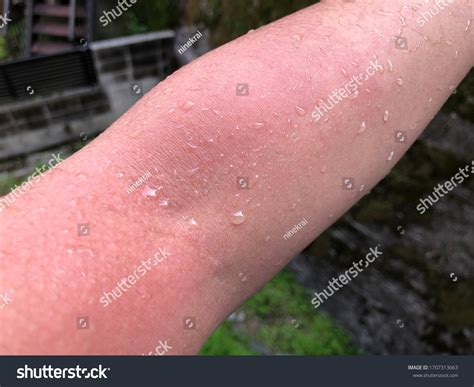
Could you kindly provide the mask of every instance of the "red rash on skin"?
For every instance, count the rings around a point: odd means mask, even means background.
[[[0,354],[138,354],[152,352],[160,340],[166,340],[174,348],[168,354],[195,354],[211,332],[236,308],[388,173],[451,93],[449,85],[457,85],[472,66],[474,46],[464,31],[463,17],[441,13],[422,29],[409,16],[403,33],[410,42],[424,41],[418,51],[401,52],[389,41],[401,28],[399,16],[380,15],[379,9],[397,12],[402,2],[393,1],[376,3],[319,4],[282,19],[219,48],[183,68],[157,86],[91,144],[42,177],[31,190],[0,214],[0,292],[10,291],[14,302],[0,310]],[[362,84],[357,98],[342,100],[316,124],[310,116],[321,98],[348,81],[340,69],[344,68],[349,75],[365,71],[375,53],[385,69]],[[104,308],[98,300],[122,278],[132,274],[140,262],[166,247],[171,254],[112,304]],[[354,176],[357,188],[364,184],[364,192],[341,190],[342,176]],[[281,236],[304,217],[309,224],[287,241]],[[407,145],[393,144],[394,131],[404,127],[409,133]],[[148,170],[153,176],[130,195],[127,188]],[[236,190],[236,176],[250,176],[251,190]],[[242,209],[248,218],[240,225],[231,224],[231,213]],[[76,330],[77,316],[90,316],[90,330]],[[452,47],[442,43],[447,35],[462,48],[455,62]],[[86,237],[76,235],[78,223],[91,223],[91,234]],[[249,83],[250,96],[236,96],[236,83]],[[157,198],[142,196],[145,185],[161,189]],[[196,330],[183,329],[183,318],[196,317]],[[362,120],[368,123],[363,135],[356,134]],[[169,207],[158,206],[158,198],[169,198]],[[388,71],[386,58],[393,60],[394,74]],[[403,88],[394,83],[398,75],[405,80]],[[390,119],[383,123],[384,110],[390,109]],[[303,117],[296,112],[296,105],[307,110]],[[386,162],[389,151],[396,151],[392,162]],[[189,101],[195,103],[189,110],[182,108]],[[455,11],[462,10],[465,3],[453,7]]]

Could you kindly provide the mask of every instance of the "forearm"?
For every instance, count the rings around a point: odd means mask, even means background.
[[[196,352],[211,331],[234,309],[386,175],[412,143],[473,64],[472,28],[468,24],[468,1],[450,5],[423,25],[416,21],[423,8],[414,13],[398,4],[347,3],[336,5],[316,5],[260,29],[219,48],[182,69],[156,87],[89,146],[43,176],[31,192],[22,197],[0,215],[0,292],[10,290],[13,301],[0,312],[2,327],[0,353],[149,353],[160,340],[170,340],[171,354]],[[334,91],[346,86],[354,75],[364,74],[373,60],[385,68],[357,83],[355,98],[328,97]],[[121,295],[107,305],[100,299],[129,274],[140,279],[132,287],[123,282]],[[157,253],[161,261],[141,275],[136,267]],[[76,330],[76,317],[90,316],[90,330]],[[396,49],[393,37],[400,34],[408,39],[408,51]],[[129,186],[148,171],[152,176],[133,192],[127,192]],[[90,236],[77,236],[77,224],[91,223]],[[183,329],[184,317],[196,317],[196,330]],[[249,96],[237,96],[237,83],[249,84]],[[308,223],[292,236],[283,236],[304,218]],[[238,187],[237,176],[249,177],[250,189]],[[407,142],[395,142],[397,131],[406,131]],[[343,189],[345,177],[353,178],[354,189]]]

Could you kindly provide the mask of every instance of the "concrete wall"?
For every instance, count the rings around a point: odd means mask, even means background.
[[[178,67],[174,47],[175,32],[171,31],[160,31],[133,36],[91,43],[96,70],[99,82],[96,86],[77,89],[59,93],[54,93],[46,97],[32,95],[29,99],[0,105],[0,176],[7,174],[21,176],[31,172],[27,169],[39,161],[39,155],[44,155],[48,159],[51,152],[60,147],[67,153],[68,145],[71,153],[74,149],[73,144],[89,140],[105,129],[148,91]]]

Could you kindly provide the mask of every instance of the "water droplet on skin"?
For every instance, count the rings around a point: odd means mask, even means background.
[[[364,120],[359,127],[358,131],[358,135],[359,134],[363,133],[366,129],[366,124]]]
[[[455,59],[457,59],[460,51],[460,48],[458,48],[455,52]]]
[[[268,242],[270,239],[271,238],[270,235],[268,235],[264,238],[265,242]]]
[[[327,168],[325,165],[322,165],[320,169],[320,172],[323,174],[326,172]]]
[[[182,218],[185,222],[194,226],[198,225],[198,223],[194,218],[186,216],[183,216]]]
[[[387,110],[385,110],[383,117],[383,121],[386,122],[388,121],[389,117],[389,111]]]
[[[252,34],[255,30],[254,29],[250,29],[247,33],[248,34]]]
[[[401,86],[402,84],[403,86],[403,79],[401,78],[397,78],[396,81],[397,85]]]
[[[245,273],[239,273],[239,276],[242,282],[245,282],[247,278],[246,277],[244,274]]]
[[[362,184],[359,189],[360,193],[361,192],[364,190],[365,186],[366,185]]]
[[[359,92],[360,91],[356,90],[354,92],[349,94],[348,98],[351,99],[357,98],[359,94]]]
[[[246,219],[246,217],[243,213],[242,211],[237,211],[232,214],[230,219],[231,223],[235,225],[239,225],[243,223]]]
[[[468,19],[467,24],[464,30],[466,32],[468,31],[471,25],[471,19]]]
[[[188,111],[195,105],[194,102],[190,101],[188,101],[183,105],[182,106],[183,110]]]
[[[254,177],[250,179],[249,184],[249,188],[253,188],[258,181],[258,180],[260,176],[261,175],[256,174],[253,176]]]
[[[156,195],[157,189],[147,186],[145,186],[142,192],[142,195],[146,197],[156,197]]]
[[[300,44],[302,37],[302,35],[298,34],[294,34],[292,37],[292,43],[293,47],[298,48]]]
[[[406,26],[407,25],[406,23],[406,19],[401,15],[399,15],[399,17],[402,23],[402,26]]]
[[[264,127],[265,127],[265,123],[263,122],[258,122],[253,125],[255,128],[260,129]]]
[[[453,41],[449,40],[446,40],[446,44],[449,46],[452,46],[453,45]]]
[[[394,68],[393,64],[390,59],[387,60],[388,64],[388,70],[389,72],[393,72]]]
[[[387,161],[391,161],[394,155],[394,154],[393,150],[389,155],[387,159]]]
[[[342,67],[341,71],[344,76],[344,77],[348,78],[348,74],[346,70],[343,68]]]
[[[94,258],[95,255],[94,254],[92,250],[88,249],[78,249],[78,251],[77,251],[80,258]]]
[[[295,109],[298,115],[302,116],[306,114],[306,110],[303,108],[299,106],[296,106]]]
[[[167,207],[169,204],[169,199],[167,198],[162,198],[161,200],[160,198],[158,205],[159,203],[159,206],[163,207]]]

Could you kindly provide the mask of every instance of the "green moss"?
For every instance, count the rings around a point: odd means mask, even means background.
[[[21,179],[10,176],[5,176],[7,177],[0,177],[0,196],[3,196],[9,193],[12,188],[16,185],[20,184],[22,181]]]
[[[294,326],[283,321],[262,327],[259,332],[257,337],[268,347],[277,352],[298,355],[351,355],[361,353],[357,349],[352,346],[348,337],[330,318],[321,313],[314,312],[314,317],[301,316],[299,320],[294,318]]]
[[[4,196],[11,192],[12,189],[17,185],[17,186],[28,179],[28,177],[35,173],[37,167],[43,173],[47,171],[47,170],[51,168],[48,164],[42,162],[38,162],[35,166],[30,174],[26,176],[19,178],[11,176],[0,177],[0,196]]]
[[[247,315],[262,318],[280,318],[285,316],[301,312],[308,313],[312,309],[309,301],[309,297],[302,286],[297,283],[293,274],[289,270],[285,270],[280,273],[268,284],[259,292],[249,299],[243,308]]]
[[[348,337],[339,326],[323,313],[314,310],[310,302],[311,296],[296,280],[293,273],[288,270],[284,270],[279,274],[260,291],[247,301],[241,309],[246,315],[245,323],[239,323],[239,331],[243,332],[246,336],[237,335],[233,329],[233,323],[226,322],[214,333],[204,347],[202,352],[208,355],[216,355],[225,354],[229,355],[250,354],[255,352],[250,349],[249,343],[253,342],[259,346],[264,347],[271,353],[285,353],[299,355],[328,355],[357,354],[361,352],[353,347]]]
[[[200,355],[256,355],[257,353],[249,349],[249,341],[244,337],[233,330],[231,323],[225,321],[213,334],[207,341],[200,351]]]

